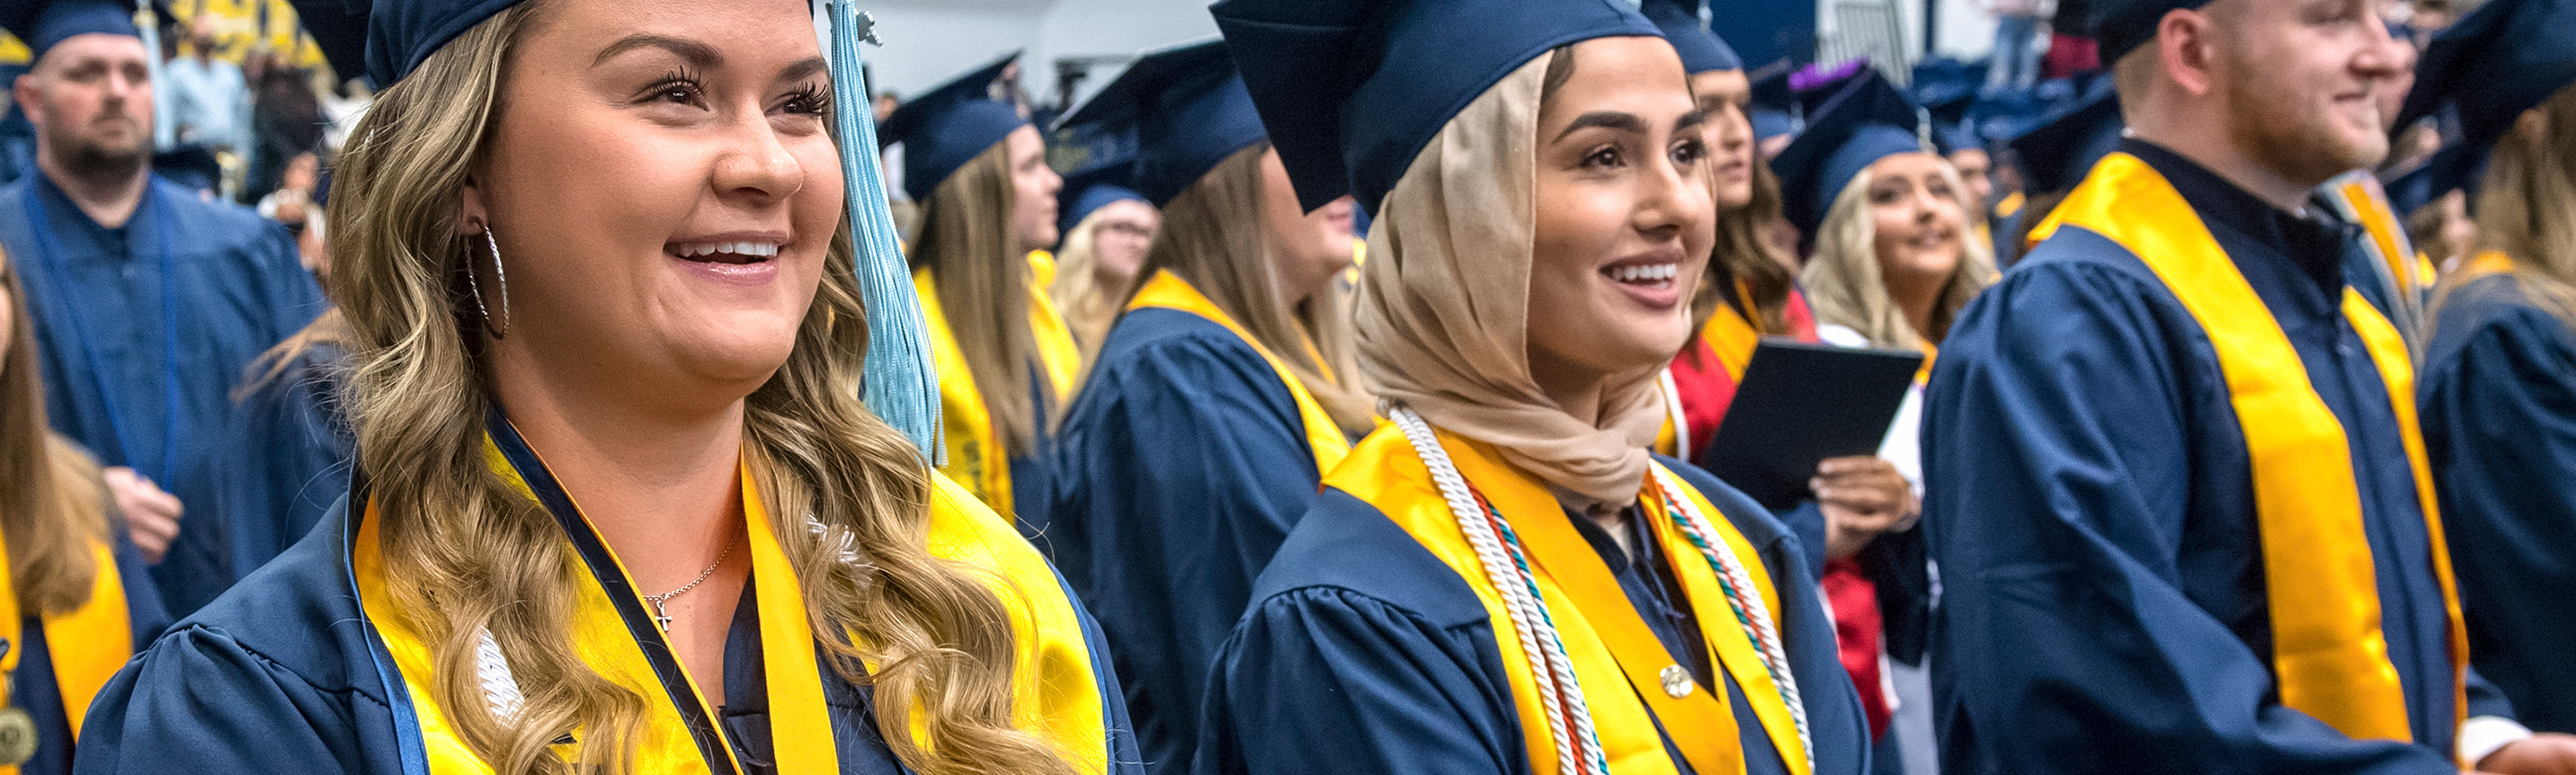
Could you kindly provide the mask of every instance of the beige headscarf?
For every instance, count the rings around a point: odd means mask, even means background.
[[[1355,305],[1359,362],[1387,404],[1407,406],[1441,429],[1497,447],[1509,462],[1546,480],[1568,505],[1583,510],[1626,507],[1637,498],[1665,412],[1653,365],[1605,384],[1598,406],[1561,407],[1542,393],[1530,370],[1526,349],[1530,264],[1534,249],[1536,127],[1550,53],[1524,65],[1470,103],[1438,132],[1383,201],[1370,236],[1365,276]]]

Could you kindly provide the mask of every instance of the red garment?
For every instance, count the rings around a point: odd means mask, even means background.
[[[1892,713],[1884,686],[1880,660],[1883,626],[1882,615],[1877,603],[1874,583],[1865,576],[1856,562],[1847,558],[1828,562],[1821,584],[1833,613],[1840,661],[1855,684],[1874,740],[1883,735],[1888,727]]]
[[[1718,311],[1671,365],[1671,373],[1682,402],[1682,413],[1688,425],[1689,439],[1701,444],[1714,437],[1734,394],[1742,365],[1747,362],[1758,339],[1732,343],[1741,351],[1719,354],[1716,346],[1727,338],[1716,333],[1729,322],[1744,327],[1744,319],[1731,308]],[[1782,314],[1789,331],[1783,333],[1805,343],[1818,342],[1813,314],[1800,291],[1791,289]],[[1683,450],[1682,457],[1693,457],[1697,450]],[[1722,321],[1718,316],[1733,316],[1733,321]]]
[[[2101,70],[2099,43],[2091,39],[2053,32],[2049,48],[2042,61],[2041,73],[2043,78],[2052,79],[2067,78],[2078,74]]]

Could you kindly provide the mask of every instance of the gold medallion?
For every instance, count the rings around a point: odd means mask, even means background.
[[[1671,698],[1680,699],[1686,697],[1693,691],[1694,682],[1687,670],[1677,664],[1668,666],[1660,671],[1659,676],[1662,688]]]
[[[21,708],[10,707],[0,710],[0,765],[15,767],[31,760],[38,747],[38,733],[32,716]]]

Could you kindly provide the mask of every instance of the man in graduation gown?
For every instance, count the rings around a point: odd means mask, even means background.
[[[179,521],[189,505],[209,499],[208,468],[228,451],[206,448],[232,406],[228,395],[255,356],[303,326],[325,307],[318,286],[300,264],[288,232],[245,209],[206,201],[150,172],[151,91],[144,49],[127,5],[97,0],[9,4],[4,20],[35,51],[34,67],[15,82],[14,95],[36,128],[36,172],[0,189],[0,243],[27,278],[53,427],[121,470],[109,474],[169,607],[181,616],[220,593],[232,577],[224,565],[222,524]]]
[[[1960,772],[2164,772],[2455,773],[2470,763],[2499,772],[2556,772],[2573,761],[2566,737],[2533,737],[2504,718],[2511,710],[2467,672],[2463,631],[2413,408],[2410,359],[2395,326],[2346,283],[2345,263],[2365,238],[2360,229],[2312,213],[2312,190],[2337,174],[2376,163],[2387,149],[2372,93],[2391,87],[2404,60],[2367,2],[2126,0],[2097,6],[2092,17],[2132,132],[2039,227],[2045,242],[1965,312],[1944,346],[1926,418],[1927,526],[1946,589],[1931,648],[1945,770]]]

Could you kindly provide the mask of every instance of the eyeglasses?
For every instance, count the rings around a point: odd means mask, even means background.
[[[1102,224],[1100,230],[1106,234],[1143,239],[1151,239],[1155,234],[1155,230],[1141,225],[1127,222],[1108,222]]]

